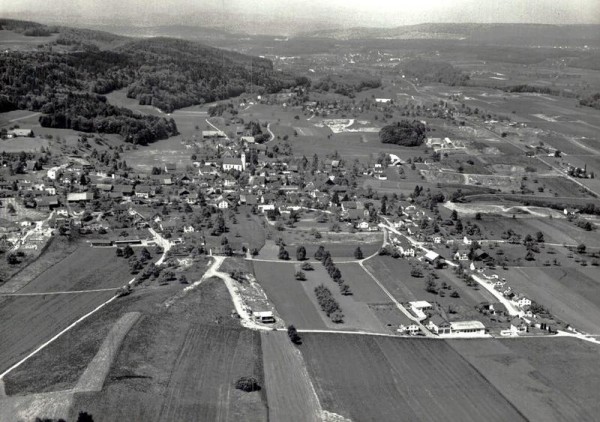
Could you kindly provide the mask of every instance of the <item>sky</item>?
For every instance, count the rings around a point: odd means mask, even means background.
[[[175,24],[237,27],[241,29],[254,27],[262,32],[280,32],[284,29],[291,33],[306,30],[353,26],[387,27],[433,22],[532,23],[564,24],[585,23],[600,23],[600,0],[295,0],[66,0],[0,0],[0,15],[23,18],[30,16],[32,20],[51,22],[56,21],[75,21],[80,24],[95,23],[142,26]]]

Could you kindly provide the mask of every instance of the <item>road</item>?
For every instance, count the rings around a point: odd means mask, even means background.
[[[274,140],[275,138],[275,134],[271,131],[270,126],[271,123],[268,123],[266,128],[270,135],[270,139],[266,142],[265,143],[265,144],[270,142]]]

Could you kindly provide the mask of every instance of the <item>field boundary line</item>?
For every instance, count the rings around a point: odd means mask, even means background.
[[[0,293],[0,297],[17,297],[38,296],[56,295],[63,294],[74,294],[93,293],[109,291],[115,291],[120,287],[115,287],[113,288],[96,289],[88,290],[64,291],[49,292],[17,293]]]
[[[94,309],[78,319],[50,339],[39,346],[35,350],[0,374],[0,379],[2,379],[8,374],[34,356],[57,339],[83,321],[119,297],[117,296],[112,296],[112,297]]]

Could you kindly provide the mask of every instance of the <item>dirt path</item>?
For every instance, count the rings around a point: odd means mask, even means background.
[[[105,379],[125,337],[129,331],[139,318],[141,314],[138,312],[130,312],[122,316],[113,326],[101,346],[94,358],[88,365],[72,392],[100,391],[104,384]]]

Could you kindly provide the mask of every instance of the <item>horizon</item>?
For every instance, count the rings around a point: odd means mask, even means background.
[[[101,2],[90,0],[57,0],[49,4],[39,0],[22,0],[18,4],[0,5],[0,15],[11,18],[36,21],[49,24],[68,24],[80,26],[131,26],[135,27],[178,26],[205,27],[227,29],[232,32],[243,32],[251,34],[293,35],[298,33],[334,29],[365,28],[392,28],[424,24],[487,24],[588,25],[600,24],[600,2],[593,0],[510,0],[502,2],[488,1],[481,4],[476,0],[458,0],[451,3],[441,0],[423,0],[416,5],[412,2],[402,1],[373,0],[367,4],[356,0],[332,0],[325,4],[320,4],[314,0],[295,2],[288,0],[208,0],[200,2],[192,0],[172,0],[167,2],[135,0],[124,1],[110,0]],[[139,14],[139,10],[145,10],[145,14]]]

